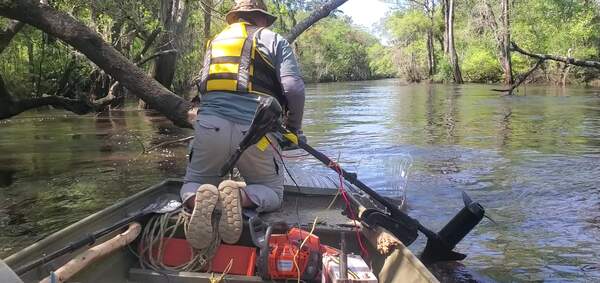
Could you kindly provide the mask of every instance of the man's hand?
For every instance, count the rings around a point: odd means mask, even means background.
[[[187,114],[187,118],[188,122],[192,125],[194,125],[195,121],[196,121],[198,109],[197,107],[194,107],[189,110],[188,110]]]
[[[293,143],[286,138],[282,137],[283,140],[280,143],[280,147],[281,147],[283,151],[294,150],[299,149],[298,145]],[[298,130],[296,131],[292,131],[298,138],[299,141],[303,141],[305,144],[307,141],[307,139],[302,130]]]

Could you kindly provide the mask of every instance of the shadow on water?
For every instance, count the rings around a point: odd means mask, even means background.
[[[14,175],[16,174],[16,170],[10,169],[0,169],[0,188],[4,188],[8,187],[14,183]]]

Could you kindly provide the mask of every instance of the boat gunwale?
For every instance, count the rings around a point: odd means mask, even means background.
[[[92,223],[105,217],[111,216],[111,214],[120,209],[123,208],[127,210],[126,206],[142,198],[147,195],[151,195],[161,190],[168,188],[168,184],[178,183],[177,179],[166,179],[159,183],[142,190],[107,207],[84,218],[71,224],[64,228],[59,230],[44,238],[24,248],[20,251],[4,259],[5,263],[13,268],[14,268],[14,264],[29,256],[33,253],[39,251],[39,249],[52,243],[60,239],[63,235],[67,235],[71,233],[77,228],[89,223]]]

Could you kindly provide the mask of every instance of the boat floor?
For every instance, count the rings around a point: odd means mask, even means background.
[[[343,226],[347,226],[351,223],[348,218],[341,213],[344,208],[344,204],[341,200],[341,197],[329,196],[309,196],[287,195],[284,200],[282,207],[279,211],[261,214],[260,217],[267,222],[271,223],[282,222],[289,224],[294,224],[302,226],[313,223],[317,218],[317,225],[321,227],[339,228]]]
[[[298,188],[287,186],[282,208],[275,212],[261,214],[261,218],[268,223],[284,222],[290,225],[297,225],[303,227],[310,227],[315,219],[318,219],[315,232],[321,239],[322,243],[337,247],[339,242],[341,232],[353,230],[350,220],[345,216],[341,214],[345,204],[339,195],[331,205],[337,190],[318,189]],[[169,180],[158,185],[139,193],[104,210],[90,216],[50,236],[12,256],[6,259],[7,264],[13,268],[63,247],[69,243],[80,239],[83,234],[103,228],[147,206],[166,194],[178,194],[182,183],[175,180]],[[73,282],[98,282],[98,278],[105,282],[210,282],[210,273],[183,272],[159,272],[141,269],[137,258],[133,252],[134,245],[129,249],[124,249],[87,267],[85,271],[73,278]],[[436,282],[435,278],[422,265],[403,245],[403,249],[396,250],[406,272],[402,272],[402,278],[408,278],[417,275],[421,278],[427,278],[426,282]],[[47,276],[49,271],[61,266],[73,256],[84,249],[62,257],[27,273],[23,278],[27,282],[36,282]],[[228,276],[226,282],[263,282],[260,277],[252,276]],[[240,244],[251,245],[249,229],[245,227]],[[349,249],[359,251],[356,241],[350,241]],[[378,254],[371,245],[367,245],[372,256]],[[115,235],[113,234],[97,241],[101,242]],[[416,282],[425,282],[422,280],[412,280]],[[385,261],[384,256],[380,260]]]

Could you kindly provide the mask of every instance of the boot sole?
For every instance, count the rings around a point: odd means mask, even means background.
[[[235,181],[227,180],[222,182],[219,186],[220,202],[219,202],[222,213],[219,223],[219,234],[224,243],[233,244],[238,242],[241,236],[243,228],[241,197],[240,187]]]
[[[196,196],[194,209],[190,218],[186,235],[186,238],[192,247],[196,249],[204,249],[210,246],[212,241],[213,241],[214,231],[212,224],[212,215],[219,198],[219,191],[214,185],[204,184],[198,190]]]

